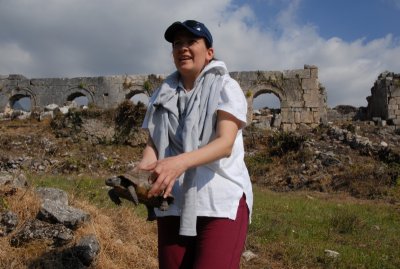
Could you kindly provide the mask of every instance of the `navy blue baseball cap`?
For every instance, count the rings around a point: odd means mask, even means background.
[[[209,46],[212,47],[213,41],[211,33],[203,23],[193,20],[187,20],[183,22],[178,21],[173,23],[173,24],[168,27],[164,35],[165,38],[168,42],[173,43],[175,34],[178,30],[182,30],[183,29],[188,31],[194,35],[198,37],[200,37],[204,38]]]

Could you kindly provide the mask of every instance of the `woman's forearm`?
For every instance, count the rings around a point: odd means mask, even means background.
[[[157,152],[155,147],[150,136],[148,138],[147,144],[142,154],[142,158],[138,165],[139,170],[140,169],[143,169],[149,165],[156,162],[158,158],[157,157]]]

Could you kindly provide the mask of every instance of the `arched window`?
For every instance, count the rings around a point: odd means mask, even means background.
[[[31,97],[27,95],[14,95],[10,100],[10,105],[13,110],[20,110],[24,111],[29,112],[31,111],[32,107]]]
[[[70,95],[67,100],[75,102],[79,107],[88,106],[89,102],[89,99],[84,94],[80,93],[75,93],[71,95]]]
[[[143,103],[146,106],[148,106],[149,100],[149,98],[146,94],[142,93],[137,93],[139,94],[134,94],[130,99],[135,105],[139,102]]]

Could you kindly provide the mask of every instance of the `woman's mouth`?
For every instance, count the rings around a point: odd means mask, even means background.
[[[179,61],[181,62],[184,61],[189,60],[192,58],[189,56],[181,56],[183,57],[179,57]]]

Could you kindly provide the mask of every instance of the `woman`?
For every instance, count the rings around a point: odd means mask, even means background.
[[[239,84],[231,78],[224,63],[214,59],[213,39],[211,34],[204,24],[193,20],[189,20],[182,22],[176,22],[169,26],[164,35],[165,39],[172,44],[173,58],[177,71],[170,75],[152,96],[142,128],[149,129],[149,139],[138,168],[154,172],[157,177],[148,196],[162,195],[166,198],[170,193],[176,198],[168,211],[157,211],[159,260],[160,268],[239,268],[241,254],[243,250],[251,212],[253,196],[249,176],[243,160],[244,156],[242,130],[246,122],[247,103]]]

